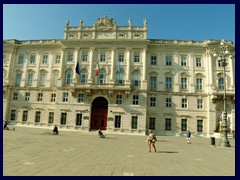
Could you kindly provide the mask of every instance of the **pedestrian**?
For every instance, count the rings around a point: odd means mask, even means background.
[[[53,134],[55,134],[55,135],[59,134],[58,127],[55,125],[53,129]]]
[[[102,138],[106,138],[105,137],[101,130],[99,128],[98,133],[98,137]]]
[[[152,145],[156,153],[155,141],[156,143],[157,139],[156,136],[151,129],[150,131],[149,129],[149,135],[146,142],[147,142],[149,150],[150,153],[151,151],[151,145]]]
[[[9,130],[7,129],[10,129],[6,126],[8,126],[8,122],[6,120],[4,123],[3,129]]]
[[[187,132],[187,144],[191,144],[191,133],[189,129]]]

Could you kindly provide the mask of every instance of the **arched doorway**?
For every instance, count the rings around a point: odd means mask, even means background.
[[[107,122],[108,103],[108,101],[103,97],[97,97],[92,103],[91,118],[91,122],[90,127],[91,131],[92,129],[97,130],[97,129],[106,130]]]

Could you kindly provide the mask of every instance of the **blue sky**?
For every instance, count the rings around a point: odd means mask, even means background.
[[[148,39],[166,39],[189,40],[196,40],[219,39],[232,40],[235,44],[235,5],[233,4],[178,4],[174,5],[170,4],[123,4],[119,5],[113,4],[62,4],[3,4],[3,39],[33,40],[36,39],[63,39],[63,33],[66,20],[69,19],[70,23],[70,26],[78,26],[81,18],[83,21],[83,26],[92,26],[96,19],[103,16],[107,12],[108,17],[115,19],[118,25],[128,25],[128,19],[132,19],[132,25],[143,25],[143,20],[145,17],[148,21]]]

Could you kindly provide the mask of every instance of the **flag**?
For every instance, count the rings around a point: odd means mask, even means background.
[[[79,63],[77,61],[76,70],[75,68],[76,74],[80,75],[79,67]]]
[[[99,65],[97,63],[97,67],[95,71],[95,76],[98,76],[99,72]]]
[[[120,77],[121,72],[122,74],[120,63],[118,63],[118,73]]]

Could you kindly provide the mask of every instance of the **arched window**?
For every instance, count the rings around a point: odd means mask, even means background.
[[[46,81],[47,73],[45,70],[41,70],[39,76],[39,85],[41,86],[45,86]]]
[[[106,82],[106,71],[103,69],[99,71],[98,82],[100,84],[105,84]]]
[[[69,70],[66,70],[65,75],[65,84],[71,84],[72,83],[73,71],[71,69],[67,69]]]
[[[87,84],[88,74],[87,70],[84,69],[80,71],[80,83],[82,84],[86,84],[86,82]]]
[[[52,81],[52,86],[56,87],[57,85],[58,80],[59,76],[59,71],[55,70],[54,72],[53,70]]]
[[[224,88],[224,78],[222,77],[218,79],[218,88],[219,90],[223,90]]]
[[[138,70],[134,70],[132,74],[132,86],[140,86],[141,84],[140,77],[141,79],[140,75],[140,71]]]

